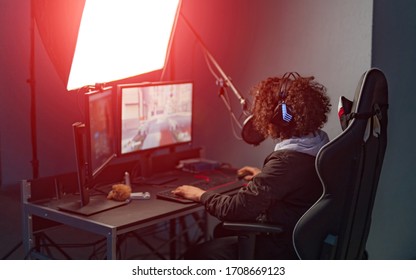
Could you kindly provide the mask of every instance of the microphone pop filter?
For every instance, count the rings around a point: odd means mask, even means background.
[[[258,145],[265,140],[265,138],[255,127],[253,123],[253,115],[251,115],[244,121],[243,125],[242,132],[241,131],[242,139],[247,143],[256,146]]]

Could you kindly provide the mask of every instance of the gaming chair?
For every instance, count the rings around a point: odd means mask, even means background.
[[[321,148],[316,158],[315,166],[323,187],[323,194],[318,200],[298,221],[293,232],[293,245],[299,259],[362,259],[368,257],[365,248],[371,224],[371,216],[387,143],[387,127],[388,91],[387,82],[383,72],[378,69],[374,68],[367,71],[362,75],[352,102],[343,97],[339,113],[342,128],[342,133]],[[281,232],[286,229],[273,225],[251,224],[224,222],[226,228],[239,231],[239,255],[241,259],[250,259],[254,258],[255,235],[259,232]]]

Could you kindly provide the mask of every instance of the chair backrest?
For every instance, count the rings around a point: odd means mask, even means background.
[[[348,119],[348,125],[342,133],[319,150],[316,160],[316,169],[324,189],[323,194],[320,198],[301,218],[296,225],[293,234],[293,243],[299,258],[304,259],[362,259],[366,253],[365,249],[371,222],[371,216],[380,174],[387,144],[387,127],[388,91],[387,82],[383,72],[378,69],[373,68],[363,74],[357,88],[350,113],[346,115]]]

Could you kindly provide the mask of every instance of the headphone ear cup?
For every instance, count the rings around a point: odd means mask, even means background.
[[[274,111],[274,113],[271,122],[275,125],[279,127],[286,127],[290,126],[293,122],[292,121],[293,116],[290,108],[286,103],[282,102],[277,105]]]
[[[272,123],[279,127],[287,127],[293,124],[292,120],[293,116],[290,108],[285,102],[286,97],[286,93],[292,81],[296,80],[300,75],[295,72],[288,72],[282,77],[280,87],[278,92],[279,94],[279,101],[274,111],[273,116],[271,120]]]

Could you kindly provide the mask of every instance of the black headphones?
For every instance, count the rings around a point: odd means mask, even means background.
[[[278,98],[278,102],[275,108],[271,121],[273,124],[279,127],[288,127],[293,124],[292,119],[293,119],[293,115],[290,107],[285,101],[287,94],[288,87],[290,86],[291,82],[301,77],[297,72],[287,72],[282,76],[280,85],[278,93],[279,94]]]

